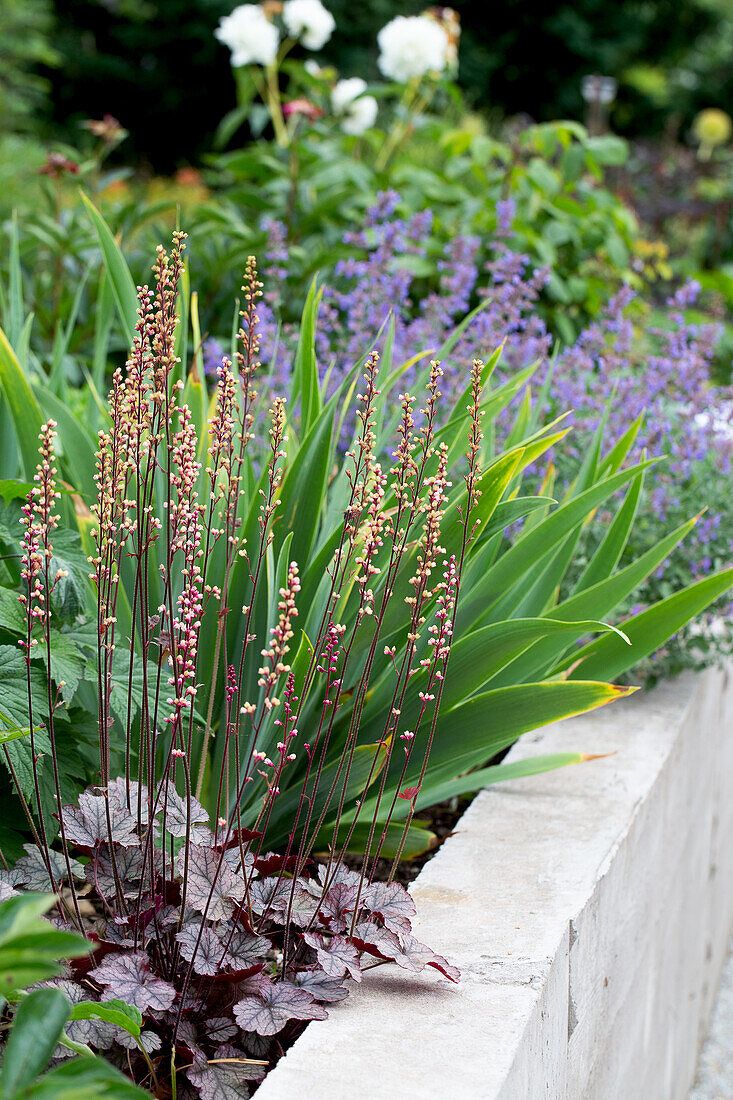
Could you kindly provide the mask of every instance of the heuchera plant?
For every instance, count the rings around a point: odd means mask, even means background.
[[[257,473],[246,453],[253,426],[258,343],[256,304],[260,289],[253,260],[248,264],[236,375],[227,360],[219,369],[206,469],[190,409],[179,401],[175,344],[177,287],[182,267],[183,235],[178,234],[170,255],[159,249],[155,292],[141,287],[135,339],[127,370],[114,375],[108,431],[99,432],[94,550],[89,559],[97,597],[97,670],[100,786],[81,793],[77,805],[63,805],[54,719],[66,686],[54,676],[50,607],[66,577],[54,558],[53,540],[61,517],[54,456],[55,421],[43,425],[35,485],[23,510],[22,568],[30,759],[36,797],[29,802],[5,752],[35,842],[2,881],[2,891],[52,889],[59,899],[58,920],[88,931],[98,947],[90,957],[72,963],[62,986],[70,999],[122,1000],[143,1014],[145,1026],[137,1046],[106,1020],[83,1020],[71,1025],[92,1048],[111,1051],[139,1085],[168,1089],[180,1069],[203,1098],[246,1096],[271,1056],[308,1020],[326,1018],[326,1005],[347,995],[346,977],[360,981],[363,967],[390,961],[415,973],[429,966],[456,982],[458,971],[412,936],[413,903],[403,887],[391,880],[403,845],[399,844],[387,882],[374,881],[383,844],[398,798],[411,807],[400,827],[405,837],[426,769],[451,648],[452,626],[467,547],[474,536],[481,440],[481,362],[474,361],[470,379],[465,501],[459,553],[444,557],[440,527],[446,505],[448,445],[435,439],[441,368],[433,363],[417,427],[412,396],[402,398],[392,467],[384,472],[375,445],[378,356],[366,359],[355,446],[345,457],[346,497],[343,525],[323,569],[330,592],[316,638],[288,663],[300,588],[298,563],[284,559],[282,582],[273,590],[273,527],[287,446],[283,398],[271,405],[268,460]],[[192,790],[202,783],[212,722],[197,714],[197,666],[202,618],[210,604],[219,605],[215,665],[226,671],[226,711],[215,817],[211,820]],[[399,641],[391,707],[377,744],[356,744],[375,654],[395,652]],[[415,561],[408,594],[407,644],[382,630],[393,584],[407,547]],[[251,584],[237,653],[227,643],[229,577],[236,558],[247,562]],[[43,717],[53,769],[60,852],[52,848],[54,824],[32,808],[41,806],[38,716]],[[362,791],[377,791],[364,862],[357,872],[342,860],[360,816]],[[260,536],[256,546],[244,543],[237,518],[240,499],[252,486]],[[278,607],[268,645],[254,657],[261,586]],[[420,674],[420,706],[412,730],[400,730],[400,708],[413,674]],[[403,757],[402,776],[419,771],[415,785],[400,783],[385,814],[385,772],[392,757]],[[240,809],[245,789],[259,782],[262,800],[255,821],[243,828]],[[281,734],[273,760],[258,745],[258,732],[274,713]],[[308,757],[301,786],[281,792],[282,776],[301,752]],[[337,711],[351,714],[339,756],[327,757]],[[268,850],[274,805],[290,827],[277,852]],[[356,641],[363,638],[358,675],[347,693],[340,687]],[[305,739],[298,729],[303,699],[309,692],[320,700]],[[130,638],[120,674],[118,615],[127,600]],[[252,659],[259,662],[255,702],[244,697],[245,675]],[[358,606],[350,631],[338,619],[349,593]],[[122,732],[111,698],[120,685],[127,698]],[[194,724],[206,726],[200,758],[193,761]],[[39,694],[34,659],[45,656],[45,690]],[[320,860],[315,845],[326,821],[332,833]],[[125,775],[114,776],[111,763],[122,741]],[[388,586],[375,598],[372,578],[386,569]],[[159,578],[151,579],[152,547],[156,546]],[[137,680],[143,682],[136,719],[133,704]],[[167,518],[163,523],[152,506],[155,497]],[[412,760],[418,731],[421,758]]]
[[[262,834],[219,826],[214,833],[199,802],[179,796],[171,780],[159,784],[153,800],[147,788],[117,779],[105,791],[82,793],[78,807],[65,807],[62,815],[67,843],[88,860],[84,866],[71,858],[71,875],[51,851],[50,876],[56,890],[64,890],[69,920],[83,899],[85,913],[93,897],[97,911],[83,923],[96,948],[93,954],[71,963],[69,975],[49,983],[64,992],[72,1005],[88,999],[91,988],[102,1003],[121,1000],[139,1011],[146,1023],[137,1043],[112,1022],[98,1019],[71,1020],[68,1037],[115,1056],[120,1054],[137,1082],[158,1089],[161,1079],[180,1068],[201,1097],[248,1096],[246,1081],[261,1079],[270,1058],[288,1043],[307,1020],[327,1018],[326,1005],[348,996],[347,977],[361,982],[363,967],[389,961],[416,973],[430,965],[455,982],[459,972],[411,935],[412,899],[399,883],[373,882],[335,859],[320,864],[308,859],[299,874],[297,857],[262,852]],[[12,897],[19,887],[42,888],[50,883],[43,850],[27,845],[28,852],[3,879],[3,896]]]

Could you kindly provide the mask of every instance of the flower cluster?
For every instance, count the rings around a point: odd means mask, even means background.
[[[378,112],[377,98],[367,92],[367,84],[360,76],[341,79],[332,84],[332,72],[323,69],[311,59],[305,62],[303,70],[310,78],[310,86],[328,92],[328,98],[320,104],[311,101],[309,88],[283,104],[280,97],[279,66],[295,42],[312,51],[322,50],[335,30],[335,19],[320,0],[286,0],[281,4],[243,4],[221,19],[215,33],[219,41],[230,49],[232,67],[262,66],[269,70],[266,81],[253,74],[255,84],[268,110],[279,145],[290,145],[299,119],[318,120],[330,109],[346,134],[358,137],[375,125]],[[456,12],[448,8],[430,8],[420,16],[398,16],[383,27],[378,36],[380,71],[387,79],[406,86],[406,93],[412,92],[420,81],[456,68],[460,22]],[[408,93],[403,108],[410,98]]]
[[[671,297],[659,322],[640,327],[645,314],[635,291],[626,286],[610,299],[597,318],[553,359],[553,339],[541,316],[541,297],[549,272],[533,269],[528,257],[512,248],[513,203],[506,201],[497,210],[498,228],[493,257],[483,267],[479,260],[481,242],[473,236],[457,236],[447,247],[440,265],[440,290],[413,302],[410,259],[426,257],[431,215],[428,210],[406,219],[399,214],[400,195],[385,191],[366,214],[363,228],[344,237],[352,257],[339,261],[324,290],[318,350],[323,362],[335,359],[332,386],[360,355],[374,326],[394,318],[393,363],[405,362],[418,349],[440,348],[473,305],[482,306],[443,363],[442,388],[451,396],[463,382],[455,368],[474,353],[486,358],[501,344],[504,348],[498,376],[539,363],[536,378],[546,401],[546,415],[573,408],[574,430],[563,446],[559,475],[570,483],[590,436],[604,416],[613,435],[620,436],[637,417],[644,417],[634,453],[667,454],[669,459],[648,478],[649,511],[656,524],[681,522],[707,503],[711,506],[680,550],[686,566],[699,575],[730,559],[732,532],[713,489],[729,473],[733,448],[733,400],[729,391],[710,384],[710,365],[720,332],[716,325],[686,318],[700,288],[684,286]],[[274,364],[276,385],[286,387],[287,345],[296,335],[280,334],[278,360]],[[272,342],[263,352],[271,355]],[[705,471],[718,471],[712,479]]]
[[[253,64],[268,66],[276,62],[280,40],[280,32],[273,18],[274,7],[267,4],[242,4],[221,19],[214,36],[231,50],[231,63],[234,68]],[[284,0],[281,13],[283,29],[287,36],[302,43],[305,48],[314,51],[322,49],[333,33],[335,22],[332,15],[319,0]]]

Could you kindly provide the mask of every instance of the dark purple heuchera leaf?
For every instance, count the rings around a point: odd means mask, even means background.
[[[392,961],[402,968],[415,973],[422,972],[427,965],[437,969],[449,980],[456,982],[460,979],[460,972],[443,958],[408,934],[397,935],[371,922],[358,924],[352,938],[357,947],[377,957]]]
[[[254,1032],[243,1032],[242,1042],[246,1049],[249,1056],[256,1059],[266,1059],[270,1055],[271,1049],[271,1039],[261,1036]]]
[[[215,846],[220,852],[222,847],[229,849],[233,847],[243,847],[255,840],[262,838],[263,833],[245,828],[233,829],[227,840],[221,837],[221,835]],[[224,837],[226,837],[226,830],[224,830]]]
[[[296,885],[293,895],[291,906],[287,896],[285,905],[281,910],[283,917],[289,916],[290,922],[301,929],[309,925],[318,909],[318,901],[313,896],[300,886]],[[288,896],[290,892],[290,883],[288,883]]]
[[[324,937],[318,933],[306,932],[303,936],[304,941],[310,946],[316,950],[318,961],[323,971],[327,976],[339,979],[345,975],[347,971],[359,983],[362,979],[358,949],[347,939],[339,935],[334,937],[327,943]]]
[[[26,855],[20,858],[15,865],[12,873],[13,885],[21,885],[32,891],[43,892],[50,890],[51,886],[45,860],[39,848],[30,844],[24,844]],[[50,849],[49,854],[55,885],[66,881],[68,877],[66,861],[63,853]],[[70,863],[73,877],[84,879],[84,867],[75,860],[71,859]]]
[[[319,966],[303,969],[293,976],[296,985],[312,994],[316,1000],[326,1002],[336,1002],[342,1000],[348,996],[348,989],[342,985],[339,978],[327,977]]]
[[[143,853],[141,848],[118,848],[114,853],[115,865],[118,879],[123,895],[128,898],[138,896],[143,866]],[[116,896],[116,885],[111,853],[108,845],[102,844],[93,854],[85,869],[86,880],[96,887],[102,897],[109,898]],[[147,869],[149,874],[150,865],[148,860]]]
[[[148,808],[149,793],[146,785],[141,785],[136,781],[130,781],[129,786],[123,776],[110,781],[107,789],[109,793],[110,800],[114,800],[121,808],[128,809],[128,801],[127,794],[129,790],[129,808],[134,817],[138,818],[138,792],[141,791],[140,808],[140,822],[145,825],[149,823]]]
[[[247,931],[236,930],[230,934],[230,930],[220,928],[219,931],[222,936],[222,941],[227,947],[228,962],[236,969],[245,969],[258,962],[264,961],[272,946],[270,940],[262,936],[255,935]]]
[[[134,946],[134,934],[126,919],[120,924],[116,918],[115,921],[108,921],[105,928],[104,937],[106,942],[121,947],[123,946],[128,947]]]
[[[215,1042],[222,1043],[236,1035],[239,1030],[229,1017],[213,1017],[204,1021],[203,1028],[205,1035],[210,1041]]]
[[[401,943],[396,934],[373,922],[362,922],[356,926],[351,940],[359,949],[384,960],[395,961],[403,954]]]
[[[358,887],[361,881],[362,877],[359,873],[351,870],[343,863],[331,864],[330,870],[325,864],[319,865],[317,874],[319,883],[323,886],[328,879],[328,888],[330,889],[335,885],[341,883],[352,886]]]
[[[165,830],[174,837],[181,838],[186,835],[187,822],[186,799],[178,793],[173,783],[169,781],[165,790],[159,800],[160,809],[165,813],[163,820]],[[209,817],[207,812],[195,798],[189,797],[188,802],[190,817],[190,841],[195,844],[205,843],[214,838],[208,826]]]
[[[362,892],[361,901],[365,908],[381,917],[386,927],[395,932],[402,932],[409,933],[411,929],[411,918],[415,916],[416,912],[413,900],[403,886],[395,882],[389,883],[377,882],[364,887]]]
[[[223,1044],[215,1050],[214,1058],[210,1063],[202,1055],[195,1058],[194,1065],[185,1070],[186,1075],[202,1100],[246,1100],[250,1094],[247,1081],[262,1079],[265,1067],[247,1063],[245,1053],[239,1049],[228,1044]]]
[[[249,975],[237,984],[237,989],[240,996],[249,997],[259,997],[263,990],[272,984],[270,979],[264,972],[258,971]]]
[[[320,904],[320,913],[323,920],[333,932],[343,932],[351,920],[358,893],[358,886],[339,882],[330,888],[324,896]]]
[[[315,1003],[312,994],[289,982],[281,982],[274,984],[268,981],[262,984],[261,992],[256,996],[244,996],[234,1007],[234,1017],[241,1028],[246,1031],[253,1031],[261,1035],[276,1035],[292,1019],[304,1020],[319,1019],[326,1019],[328,1014],[323,1007]]]
[[[170,927],[178,921],[179,917],[179,907],[170,904],[162,906],[155,914],[156,923],[158,928],[165,928]]]
[[[195,1025],[189,1020],[184,1018],[179,1021],[176,1039],[176,1047],[186,1047],[193,1055],[198,1055],[200,1052],[198,1044],[198,1039]],[[174,1018],[170,1021],[172,1023],[177,1016],[177,1013],[170,1015]]]
[[[170,1008],[176,996],[176,991],[172,985],[154,975],[150,970],[149,960],[143,952],[109,954],[102,964],[89,972],[89,977],[103,987],[102,1000],[118,998],[135,1007],[142,1013],[153,1011],[160,1012]]]
[[[260,915],[266,914],[270,917],[277,913],[282,912],[287,906],[292,884],[291,880],[280,879],[276,877],[253,881],[249,885],[249,899],[253,913]]]
[[[86,791],[79,795],[79,807],[69,806],[63,807],[63,819],[67,838],[80,846],[92,849],[103,842],[108,844],[110,840],[124,847],[139,845],[140,841],[135,831],[137,821],[127,809],[119,804],[115,798],[109,799],[109,806],[111,826],[111,838],[108,826],[106,809],[107,799],[103,796]]]
[[[143,1029],[139,1037],[139,1041],[147,1053],[151,1053],[160,1049],[162,1044],[160,1036],[155,1032],[148,1029]],[[130,1050],[134,1050],[138,1049],[138,1045],[135,1039],[130,1035],[121,1029],[117,1029],[121,1033],[116,1037],[116,1041],[122,1046]]]
[[[257,870],[264,876],[268,876],[279,873],[282,870],[290,871],[294,869],[298,862],[298,855],[293,855],[286,858],[284,855],[275,853],[268,853],[255,859],[254,864]]]
[[[401,934],[400,938],[402,945],[404,957],[421,970],[426,966],[430,966],[438,970],[451,981],[456,982],[460,981],[460,971],[441,956],[436,953],[409,934]],[[398,965],[404,965],[397,958]]]
[[[176,936],[176,940],[181,946],[181,954],[189,963],[193,958],[193,969],[197,974],[210,976],[218,973],[222,967],[229,964],[228,953],[210,926],[205,924],[202,930],[200,920],[194,920],[183,925],[182,929]]]
[[[187,884],[186,903],[198,912],[205,913],[213,921],[230,919],[234,910],[233,898],[241,901],[245,892],[245,883],[243,878],[236,874],[223,860],[219,868],[221,855],[211,848],[190,844],[188,852],[188,862],[186,867],[186,849],[182,848],[178,856],[178,869],[182,877],[185,875]]]
[[[236,872],[241,871],[242,861],[242,853],[239,847],[232,847],[222,848],[222,845],[209,844],[208,846],[214,848],[220,856],[222,852],[226,863]],[[244,868],[251,873],[249,877],[256,877],[258,871],[254,870],[255,856],[250,852],[244,852]]]

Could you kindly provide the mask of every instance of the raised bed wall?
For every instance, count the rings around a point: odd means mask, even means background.
[[[733,920],[733,668],[686,676],[613,705],[524,737],[508,758],[575,749],[614,756],[486,790],[475,799],[452,836],[419,875],[412,888],[419,913],[415,934],[462,969],[462,983],[455,988],[431,973],[414,977],[387,965],[371,971],[349,999],[331,1008],[329,1021],[312,1024],[258,1090],[258,1100],[413,1100],[535,1100],[684,1100],[693,1081],[698,1047],[707,1026]]]

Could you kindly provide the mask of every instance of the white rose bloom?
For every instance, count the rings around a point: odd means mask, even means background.
[[[344,131],[349,134],[357,136],[374,125],[377,116],[378,106],[376,99],[371,95],[366,96],[362,94],[367,86],[363,79],[356,77],[339,81],[332,90],[332,105],[335,112],[341,115],[341,124]]]
[[[217,38],[232,51],[231,63],[234,68],[253,63],[266,65],[274,61],[277,53],[279,38],[277,29],[273,23],[268,20],[261,7],[253,4],[243,4],[234,9],[229,16],[223,17],[214,33]]]
[[[284,23],[290,36],[300,40],[307,49],[314,50],[320,50],[330,38],[336,25],[332,15],[319,0],[285,0],[282,14]]]
[[[386,78],[405,83],[412,78],[419,78],[430,72],[439,72],[445,69],[448,61],[449,45],[448,37],[443,27],[429,17],[421,16],[402,17],[398,16],[383,27],[377,37],[380,53],[377,66]]]

